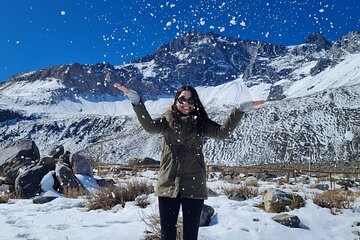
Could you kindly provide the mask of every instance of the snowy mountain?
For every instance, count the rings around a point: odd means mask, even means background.
[[[158,159],[161,147],[161,136],[146,134],[139,125],[129,102],[112,85],[118,81],[141,93],[151,114],[155,117],[160,116],[171,103],[174,92],[181,85],[188,84],[196,86],[201,98],[211,117],[221,123],[234,105],[250,99],[264,99],[268,101],[265,105],[247,115],[232,137],[224,141],[207,140],[204,148],[208,162],[226,164],[249,164],[278,162],[285,163],[291,162],[359,159],[360,151],[360,32],[351,32],[331,45],[320,33],[311,34],[302,45],[284,46],[256,41],[235,39],[211,33],[203,34],[193,30],[184,36],[160,47],[156,53],[121,66],[106,64],[85,65],[79,64],[60,65],[27,73],[18,74],[0,85],[0,120],[1,146],[11,140],[26,137],[34,139],[44,155],[56,145],[62,144],[71,151],[80,150],[87,151],[100,161],[111,162],[125,162],[132,157],[150,157]]]

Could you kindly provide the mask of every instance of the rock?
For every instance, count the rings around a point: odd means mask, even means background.
[[[59,162],[61,162],[67,165],[67,166],[71,166],[70,161],[70,156],[72,154],[68,151],[67,151],[59,157]]]
[[[205,204],[203,204],[202,210],[200,218],[200,222],[199,226],[209,226],[209,225],[211,221],[212,216],[213,216],[215,211],[212,207]]]
[[[131,165],[160,165],[160,161],[158,161],[154,159],[147,157],[146,157],[142,159],[138,158],[133,158],[129,159],[128,164]]]
[[[337,181],[337,184],[341,185],[342,188],[346,189],[359,187],[360,186],[356,183],[355,182],[354,180],[344,179],[343,180]]]
[[[218,195],[216,192],[209,188],[207,188],[208,197],[217,197]]]
[[[33,198],[33,203],[36,204],[43,204],[51,201],[57,198],[58,197],[52,196],[35,196],[37,197]]]
[[[0,122],[9,121],[14,119],[18,120],[19,119],[23,119],[24,117],[23,115],[17,112],[11,111],[13,110],[4,109],[0,109]]]
[[[61,145],[59,145],[52,149],[48,155],[53,158],[58,158],[62,155],[64,154],[64,147]]]
[[[301,221],[300,220],[297,216],[293,215],[285,214],[279,214],[281,215],[277,215],[271,218],[273,219],[273,220],[285,226],[287,226],[293,228],[299,228],[300,226]]]
[[[41,165],[45,167],[50,171],[55,170],[55,165],[56,167],[57,160],[52,157],[45,157],[41,158],[38,164],[39,165]]]
[[[93,174],[93,170],[91,166],[89,161],[83,156],[77,153],[75,153],[70,156],[70,162],[74,174],[79,174],[89,176],[93,177],[91,176],[95,175]]]
[[[237,201],[245,201],[247,199],[242,193],[238,192],[235,192],[231,193],[228,197],[229,199]]]
[[[231,175],[225,175],[223,178],[223,180],[228,181],[232,180],[232,179]]]
[[[46,167],[42,166],[35,166],[28,169],[17,177],[15,183],[15,190],[18,196],[22,198],[31,198],[35,196],[41,192],[41,188],[40,184],[42,179],[49,171]]]
[[[1,150],[0,159],[0,174],[4,175],[10,183],[15,183],[15,180],[22,170],[31,165],[35,165],[40,158],[39,150],[34,141],[26,139],[22,139],[10,143]]]
[[[2,184],[0,186],[0,195],[1,195],[5,193],[10,193],[15,191],[14,185]]]
[[[352,225],[352,227],[355,227],[360,226],[360,222],[359,221],[355,221]]]
[[[326,69],[327,67],[331,66],[332,62],[330,59],[324,58],[320,58],[317,62],[315,66],[314,67],[310,69],[310,72],[311,76],[314,76],[319,73]]]
[[[287,207],[299,208],[300,207],[304,206],[304,201],[302,197],[296,194],[290,194],[282,191],[278,189],[269,189],[266,193],[263,198],[264,206],[264,210],[267,212],[274,212],[279,213],[283,211],[287,211]]]
[[[329,185],[327,184],[317,184],[313,186],[315,187],[313,188],[321,190],[326,191],[329,189]]]
[[[142,208],[146,208],[150,203],[150,201],[148,199],[148,195],[144,194],[143,195],[137,196],[134,201],[134,203],[135,205],[140,207]]]
[[[331,43],[325,39],[321,32],[313,32],[315,33],[311,33],[305,40],[305,43],[313,44],[317,46],[317,50],[319,51],[323,49],[326,50],[330,49],[331,45]]]
[[[259,186],[257,178],[253,176],[250,176],[246,178],[244,184],[246,186],[251,186],[255,187]]]
[[[108,187],[113,186],[115,185],[115,181],[112,179],[96,179],[97,184],[101,187]]]
[[[85,189],[84,188],[80,182],[73,173],[71,169],[63,164],[62,163],[58,163],[56,164],[55,173],[56,179],[57,179],[60,185],[61,190],[62,192],[66,191],[77,190]]]

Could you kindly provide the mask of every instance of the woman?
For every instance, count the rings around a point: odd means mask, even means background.
[[[209,118],[199,98],[197,91],[191,86],[184,86],[177,91],[173,104],[160,118],[152,119],[145,107],[138,94],[134,91],[127,88],[115,82],[115,87],[124,92],[132,103],[136,114],[140,123],[147,132],[154,133],[162,133],[164,140],[160,168],[155,195],[158,196],[161,228],[161,240],[176,240],[176,226],[180,205],[182,206],[183,218],[183,236],[184,240],[197,240],[200,217],[204,200],[207,199],[206,176],[206,171],[203,152],[202,151],[204,137],[208,137],[218,139],[224,139],[232,133],[240,121],[243,116],[245,111],[250,109],[257,104],[264,103],[260,101],[241,104],[239,108],[235,108],[222,126],[209,119]]]

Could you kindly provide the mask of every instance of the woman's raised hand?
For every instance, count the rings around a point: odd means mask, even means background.
[[[254,107],[255,106],[260,105],[265,103],[267,101],[263,100],[254,100],[256,101],[252,101]]]
[[[124,94],[128,94],[130,90],[124,86],[119,83],[115,83],[114,86],[116,88],[123,92]]]
[[[239,110],[245,112],[252,110],[254,107],[262,104],[266,102],[263,100],[256,100],[254,101],[250,101],[241,103],[239,106]]]
[[[134,105],[138,105],[140,102],[140,97],[138,93],[136,91],[132,90],[129,89],[124,86],[123,86],[119,83],[115,83],[114,86],[116,88],[123,92],[129,99],[132,104]]]

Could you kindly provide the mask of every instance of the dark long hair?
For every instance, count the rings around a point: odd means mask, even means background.
[[[197,92],[195,88],[191,86],[187,85],[188,86],[183,86],[177,90],[174,100],[173,107],[174,111],[176,108],[176,103],[180,95],[183,91],[187,91],[191,92],[191,96],[194,100],[194,110],[189,114],[192,115],[196,116],[200,119],[198,120],[208,120],[209,118],[207,112],[206,112]]]

